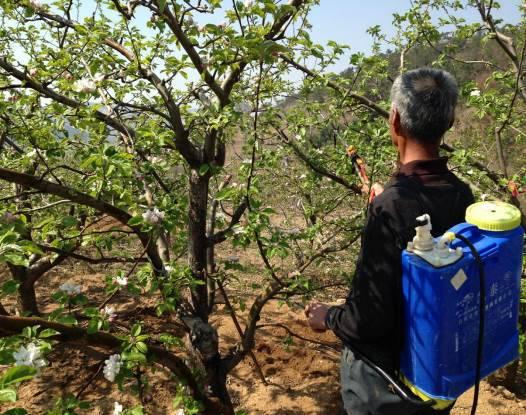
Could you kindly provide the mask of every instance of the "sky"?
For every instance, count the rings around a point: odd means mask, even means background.
[[[365,32],[370,26],[380,25],[383,32],[389,35],[395,35],[392,25],[392,13],[401,13],[408,10],[411,4],[411,0],[321,0],[319,5],[314,7],[309,17],[312,27],[312,39],[317,43],[326,44],[329,39],[352,47],[346,59],[342,59],[330,69],[335,72],[340,72],[348,67],[348,57],[350,53],[363,52],[368,53],[372,44],[372,38]],[[517,23],[520,19],[520,13],[518,7],[522,0],[500,0],[501,9],[493,12],[494,17],[499,18],[508,23]],[[459,15],[469,21],[480,21],[480,17],[472,7],[471,12]]]

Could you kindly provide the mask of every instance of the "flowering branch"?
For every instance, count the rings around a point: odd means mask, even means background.
[[[40,318],[35,318],[11,316],[4,316],[0,315],[0,335],[3,336],[21,333],[24,328],[38,326],[42,329],[51,329],[56,330],[60,334],[49,338],[80,345],[78,347],[85,347],[85,343],[94,346],[103,347],[109,349],[119,349],[123,341],[112,334],[105,332],[88,333],[85,329],[78,327],[74,327],[50,321]],[[208,410],[218,414],[223,413],[222,408],[219,407],[217,403],[209,399],[203,392],[192,373],[181,358],[161,347],[149,344],[148,347],[148,354],[153,361],[170,370],[176,377],[185,381],[189,387],[194,398],[202,402]]]

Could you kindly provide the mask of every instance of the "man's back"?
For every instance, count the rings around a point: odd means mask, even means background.
[[[331,310],[327,319],[328,325],[347,345],[380,364],[385,369],[392,372],[398,369],[397,365],[400,348],[401,296],[401,252],[413,237],[416,217],[426,213],[430,213],[435,237],[443,233],[454,225],[463,221],[466,208],[473,202],[473,196],[468,186],[447,169],[447,158],[412,162],[402,166],[382,193],[371,204],[362,239],[362,246],[357,268],[350,293],[345,306]]]

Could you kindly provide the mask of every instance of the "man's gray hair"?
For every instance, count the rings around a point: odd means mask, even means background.
[[[409,137],[424,143],[438,143],[445,133],[451,126],[454,119],[454,114],[458,96],[458,84],[451,74],[443,70],[428,68],[420,68],[403,73],[397,77],[391,89],[391,100],[393,107],[399,112],[401,127]]]

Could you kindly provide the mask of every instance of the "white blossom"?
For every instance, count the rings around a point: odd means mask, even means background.
[[[29,3],[32,8],[36,10],[44,9],[43,8],[44,6],[40,0],[30,0]]]
[[[102,311],[102,315],[108,318],[109,321],[113,321],[114,320],[116,316],[114,307],[108,306],[106,305]]]
[[[114,280],[118,285],[122,286],[126,286],[128,283],[128,278],[124,277],[120,277],[118,276],[114,278]]]
[[[28,74],[32,77],[36,77],[38,73],[38,69],[36,68],[31,68],[30,70],[29,68]]]
[[[185,23],[190,26],[196,25],[195,24],[195,22],[192,16],[188,15],[187,15],[185,19]]]
[[[73,88],[76,92],[88,93],[92,93],[95,92],[97,87],[95,81],[85,78],[80,80],[79,80],[74,83]]]
[[[306,174],[302,174],[299,178],[302,179],[304,179],[308,176]]]
[[[45,107],[51,105],[53,102],[54,101],[50,98],[44,97],[40,97],[40,103],[42,107]]]
[[[156,208],[152,209],[151,209],[141,215],[146,223],[153,225],[159,224],[164,219],[165,215],[165,213]]]
[[[118,415],[122,414],[124,409],[122,405],[119,402],[115,401],[114,406],[113,414],[111,415]]]
[[[245,113],[250,113],[252,110],[252,108],[250,104],[246,101],[242,101],[242,102],[237,103],[234,105],[234,109],[236,112]]]
[[[475,97],[477,97],[481,95],[481,91],[479,89],[475,89],[471,91],[470,96]]]
[[[69,295],[76,295],[80,293],[81,291],[81,286],[68,281],[60,285],[59,289],[65,293]]]
[[[244,6],[245,8],[249,8],[253,6],[254,4],[254,0],[245,0],[244,2]]]
[[[173,267],[168,265],[169,266],[165,266],[165,270],[168,274],[169,273],[173,272],[174,268]]]
[[[13,358],[14,356],[16,362],[16,366],[30,366],[39,369],[47,365],[47,363],[42,357],[40,348],[34,343],[29,343],[26,347],[22,345],[17,351],[13,353]]]
[[[122,365],[121,358],[119,354],[112,355],[105,361],[103,371],[104,376],[109,382],[114,382],[116,377],[120,371],[121,365]]]
[[[97,73],[93,76],[93,80],[96,82],[100,82],[104,80],[105,79],[105,75],[102,73]]]
[[[221,21],[218,25],[219,28],[224,29],[227,27],[227,22],[225,21]]]
[[[181,408],[177,410],[175,414],[176,415],[186,415],[185,411],[183,411],[185,410]]]
[[[148,159],[149,162],[153,164],[158,164],[162,162],[164,160],[160,157],[154,156],[149,156]]]
[[[199,98],[202,103],[207,106],[210,106],[212,103],[209,97],[204,92],[200,92],[199,94]]]
[[[235,235],[239,235],[244,233],[244,228],[242,226],[238,225],[237,225],[233,227],[232,230],[234,234]]]

